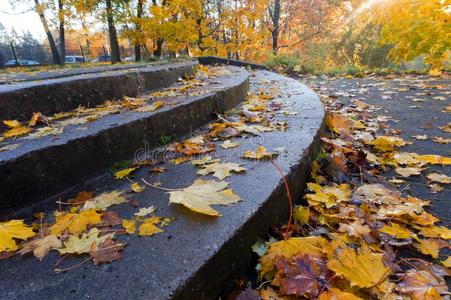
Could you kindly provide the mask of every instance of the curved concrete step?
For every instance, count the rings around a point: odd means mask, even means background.
[[[129,244],[124,250],[122,259],[113,263],[96,266],[88,263],[65,273],[55,273],[52,268],[58,256],[52,253],[42,262],[34,258],[12,258],[0,261],[0,268],[9,272],[0,272],[1,289],[0,298],[21,299],[27,298],[66,299],[92,298],[100,299],[214,299],[232,278],[248,269],[251,262],[250,248],[258,238],[266,235],[270,226],[277,226],[286,221],[289,209],[286,193],[280,175],[270,162],[242,160],[241,156],[245,150],[255,150],[259,144],[271,151],[279,146],[286,149],[275,160],[285,174],[290,186],[292,195],[300,195],[310,170],[310,161],[319,145],[319,133],[323,126],[324,110],[316,94],[298,82],[268,71],[260,70],[253,73],[250,78],[250,89],[254,92],[276,88],[280,90],[280,97],[288,108],[285,114],[281,111],[275,119],[288,122],[288,130],[267,132],[260,135],[235,139],[241,143],[237,149],[222,149],[217,141],[216,155],[232,162],[244,163],[247,169],[246,173],[233,175],[226,180],[243,201],[230,206],[214,206],[223,216],[215,218],[201,216],[177,205],[168,205],[168,194],[161,190],[148,188],[144,192],[126,195],[131,199],[138,201],[141,207],[156,206],[158,215],[177,218],[163,232],[152,237],[119,236],[118,239]],[[151,182],[161,182],[161,186],[168,188],[179,188],[191,185],[197,177],[197,169],[190,163],[175,165],[165,163],[167,170],[160,174],[150,174],[144,167],[135,174],[136,180],[142,177]],[[80,189],[99,193],[116,189],[127,190],[130,184],[127,180],[116,180],[110,175],[87,183]],[[110,209],[118,212],[122,218],[130,218],[138,209],[125,204]],[[50,200],[38,208],[49,213],[56,207]],[[84,259],[69,259],[68,265],[75,265]],[[19,216],[31,215],[32,210],[19,211]]]
[[[136,68],[125,66],[119,69],[95,68],[96,73],[81,73],[65,71],[55,78],[55,72],[51,72],[51,76],[36,75],[40,80],[29,81],[17,83],[0,85],[0,120],[11,119],[17,119],[21,121],[28,121],[34,112],[40,112],[45,115],[71,110],[80,106],[93,107],[107,100],[120,99],[125,96],[133,97],[141,93],[160,88],[166,87],[175,82],[181,77],[192,76],[198,63],[197,59],[170,64],[154,65]],[[70,76],[62,76],[68,72]]]
[[[31,139],[24,137],[13,140],[9,139],[6,146],[18,147],[11,150],[0,152],[0,192],[2,196],[0,202],[0,215],[4,215],[7,209],[25,205],[66,190],[112,167],[114,163],[129,159],[144,147],[148,149],[162,144],[162,137],[179,137],[191,132],[210,121],[217,115],[235,106],[243,100],[248,91],[248,71],[235,67],[227,67],[228,73],[210,79],[197,89],[204,91],[201,95],[166,97],[162,99],[164,107],[152,112],[138,112],[131,109],[104,116],[97,120],[85,124],[64,126],[64,133]],[[156,98],[152,102],[160,99]]]

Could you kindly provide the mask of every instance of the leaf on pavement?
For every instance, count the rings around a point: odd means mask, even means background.
[[[58,250],[61,254],[65,254],[69,253],[74,254],[78,254],[89,253],[92,248],[93,244],[99,245],[106,240],[113,237],[115,234],[110,234],[100,237],[99,236],[99,231],[97,228],[93,228],[87,233],[83,233],[80,238],[77,233],[77,235],[70,235],[67,241],[64,242],[64,248]]]
[[[130,234],[134,234],[136,231],[136,220],[123,219],[122,222],[122,227],[125,229],[126,233]]]
[[[436,239],[426,239],[424,240],[418,239],[416,243],[413,243],[413,246],[419,250],[422,254],[429,255],[434,258],[438,258],[439,255],[440,245],[439,241]]]
[[[145,105],[136,109],[134,109],[138,112],[151,112],[156,110],[160,108],[164,105],[164,102],[162,101],[158,101],[156,102],[151,104]]]
[[[341,202],[348,202],[351,195],[351,191],[348,184],[339,184],[338,186],[335,182],[333,186],[322,186],[318,184],[314,183],[308,183],[307,186],[310,191],[315,192],[312,194],[307,194],[303,197],[312,205],[316,203],[324,203],[327,209]]]
[[[248,159],[252,159],[256,160],[263,159],[271,159],[279,154],[277,153],[272,153],[267,151],[263,146],[259,146],[256,151],[248,150],[244,152],[242,157]]]
[[[144,190],[144,186],[139,185],[139,183],[135,182],[133,183],[132,183],[130,187],[133,192],[138,193],[142,192]]]
[[[415,271],[417,270],[409,270],[402,276],[402,280],[399,284],[397,290],[401,293],[410,295],[413,299],[418,300],[422,299],[433,300],[438,300],[442,299],[440,295],[442,293],[447,293],[446,284],[442,278],[438,278],[429,272],[425,270]]]
[[[34,112],[29,122],[28,121],[28,126],[33,127],[39,124],[46,123],[48,123],[48,120],[42,113],[38,112]]]
[[[73,213],[69,212],[63,213],[59,213],[56,215],[55,222],[50,228],[51,235],[59,235],[67,230],[72,234],[76,234],[77,235],[85,231],[87,226],[101,223],[101,215],[94,210],[88,210],[77,213]]]
[[[448,176],[444,174],[434,173],[430,173],[432,174],[428,174],[427,177],[430,181],[435,182],[446,184],[451,184],[451,177]]]
[[[381,152],[386,152],[395,150],[395,148],[403,146],[407,144],[403,139],[398,137],[392,136],[380,136],[375,139],[375,140],[368,142],[368,144],[372,145],[375,149]]]
[[[16,137],[19,136],[24,135],[30,132],[31,132],[31,128],[24,126],[20,125],[22,126],[15,127],[3,133],[3,137],[6,138]]]
[[[407,229],[404,227],[396,223],[392,223],[389,227],[389,225],[385,225],[378,231],[385,233],[389,235],[394,236],[399,239],[407,239],[411,237],[412,237],[412,232]]]
[[[15,239],[25,240],[32,237],[36,234],[31,227],[25,224],[23,220],[11,220],[6,222],[0,222],[0,253],[4,251],[14,251],[18,249]]]
[[[336,288],[331,288],[321,293],[318,299],[319,300],[363,300],[363,298],[357,296],[351,293],[344,292]]]
[[[364,246],[355,250],[347,247],[339,250],[335,257],[329,260],[328,265],[329,269],[334,271],[337,275],[342,276],[350,282],[351,286],[358,286],[362,288],[368,288],[373,286],[383,280],[383,278],[390,274],[388,266],[387,268],[383,261],[383,254],[373,253],[368,246]]]
[[[326,117],[326,123],[331,130],[336,133],[339,134],[343,133],[350,134],[353,126],[354,125],[354,121],[343,116],[338,114],[328,114]]]
[[[344,223],[340,223],[340,226],[338,230],[340,232],[345,232],[350,236],[361,238],[371,232],[371,230],[368,225],[363,224],[361,220],[357,220],[352,223],[348,224]]]
[[[451,230],[446,227],[442,226],[433,226],[429,227],[421,227],[421,229],[419,233],[425,237],[438,238],[447,239],[445,240],[451,239]]]
[[[136,216],[140,217],[144,217],[153,213],[156,211],[156,207],[152,205],[153,206],[142,208],[140,208],[139,211],[134,214]]]
[[[196,212],[212,216],[222,216],[219,212],[213,209],[210,205],[230,205],[240,201],[241,200],[239,196],[233,193],[232,189],[225,189],[228,187],[229,183],[222,181],[196,179],[191,186],[175,191],[169,192],[170,196],[170,203],[178,203]]]
[[[108,238],[98,244],[93,244],[89,252],[95,265],[102,263],[111,262],[118,260],[122,258],[122,251],[126,244],[113,240],[112,237],[108,237]]]
[[[230,140],[227,140],[223,142],[220,146],[224,149],[234,148],[239,146],[241,144],[238,142],[234,142]]]
[[[60,239],[55,235],[46,235],[48,236],[38,238],[24,244],[22,249],[20,250],[20,254],[23,255],[32,251],[35,257],[42,261],[44,257],[48,254],[50,250],[54,250],[62,247],[62,243]]]
[[[83,211],[92,210],[92,209],[101,211],[105,211],[111,206],[121,204],[127,202],[126,198],[122,196],[123,191],[114,191],[110,192],[107,192],[103,193],[96,197],[91,200],[86,201],[82,209]]]
[[[142,236],[151,236],[157,233],[163,232],[163,230],[155,225],[159,224],[162,220],[163,219],[160,217],[152,217],[147,219],[140,225],[138,234]]]
[[[21,123],[19,121],[15,120],[4,120],[3,123],[4,124],[9,128],[15,128],[21,126]]]
[[[395,170],[398,174],[404,177],[409,177],[415,175],[420,175],[422,170],[421,168],[411,167],[404,167],[406,168],[397,167]]]

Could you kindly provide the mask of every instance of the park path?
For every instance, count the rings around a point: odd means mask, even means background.
[[[451,96],[450,79],[436,79],[425,76],[403,76],[391,79],[377,78],[342,78],[338,79],[316,78],[310,78],[307,83],[320,94],[334,97],[343,104],[347,105],[353,100],[357,99],[383,108],[373,114],[377,116],[386,116],[390,118],[386,124],[390,126],[385,130],[396,129],[401,130],[399,135],[405,140],[413,143],[400,149],[406,152],[414,152],[420,154],[435,154],[447,157],[451,156],[451,149],[449,144],[442,144],[432,141],[433,137],[451,138],[451,133],[444,132],[439,126],[444,126],[451,122],[451,117],[449,109]],[[428,185],[427,174],[437,172],[451,176],[451,166],[434,165],[427,167],[420,176],[413,176],[406,178],[401,178],[406,181],[399,185],[398,189],[421,199],[431,200],[430,212],[439,217],[448,228],[451,224],[451,211],[448,206],[451,198],[451,190],[450,185],[443,185],[442,192],[433,192]],[[391,168],[386,174],[388,178],[400,178]],[[427,135],[427,139],[421,140],[414,137]],[[449,111],[444,112],[447,106]]]

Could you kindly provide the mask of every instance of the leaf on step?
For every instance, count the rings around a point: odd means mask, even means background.
[[[136,109],[134,109],[138,112],[151,112],[156,110],[160,108],[164,105],[164,102],[162,101],[158,101],[152,104],[145,105]]]
[[[442,226],[433,226],[429,227],[421,227],[421,229],[419,233],[425,237],[438,238],[447,239],[445,240],[451,239],[451,230],[446,227]]]
[[[395,170],[398,174],[404,177],[409,177],[415,175],[420,175],[423,169],[414,167],[404,167],[406,168],[397,167]]]
[[[100,237],[99,236],[99,231],[97,228],[93,228],[87,233],[83,233],[79,238],[78,234],[69,236],[68,240],[64,242],[64,248],[58,250],[61,254],[65,254],[69,253],[74,254],[78,254],[89,253],[92,248],[93,244],[99,245],[106,240],[113,237],[115,234],[110,234]]]
[[[447,292],[446,284],[443,279],[435,276],[429,272],[425,270],[416,271],[412,269],[408,271],[402,276],[402,280],[399,284],[397,289],[400,293],[410,295],[414,299],[440,300],[441,298],[440,294]]]
[[[326,117],[326,124],[328,125],[329,129],[338,134],[344,133],[349,134],[351,133],[352,128],[354,124],[354,121],[343,116],[339,114],[328,114]]]
[[[197,179],[191,186],[175,191],[169,192],[170,196],[170,203],[176,203],[181,204],[190,209],[196,212],[212,216],[222,216],[219,212],[212,208],[211,205],[230,205],[240,201],[241,200],[239,196],[233,193],[232,189],[225,189],[228,187],[229,183],[223,181],[207,180]]]
[[[114,173],[115,178],[118,179],[123,179],[123,178],[128,176],[134,171],[138,168],[134,167],[133,168],[129,168],[118,171]]]
[[[368,288],[373,286],[383,280],[383,278],[390,274],[388,266],[387,268],[383,261],[383,254],[373,253],[368,246],[364,246],[355,250],[347,247],[342,249],[338,249],[338,252],[334,258],[330,259],[327,265],[329,269],[335,272],[338,276],[342,276],[350,282],[351,286],[358,286],[362,288]]]
[[[224,149],[234,148],[239,146],[241,144],[238,142],[234,142],[230,140],[227,140],[225,141],[221,144],[221,147]]]
[[[98,244],[93,244],[89,253],[91,256],[95,265],[102,263],[111,262],[118,260],[122,258],[122,251],[126,244],[113,240],[112,237],[108,237],[108,238]]]
[[[153,206],[142,208],[140,208],[139,211],[134,214],[136,216],[140,217],[144,217],[153,213],[156,211],[156,207],[152,205]]]
[[[423,239],[425,240],[418,239],[416,243],[413,243],[413,246],[422,253],[426,255],[429,255],[434,258],[438,258],[439,255],[440,245],[439,241],[436,239]]]
[[[371,230],[368,225],[363,224],[361,220],[357,220],[352,223],[348,224],[342,223],[340,223],[340,226],[338,230],[340,232],[345,232],[350,236],[361,238],[366,235],[368,235],[371,231]]]
[[[308,190],[314,192],[314,194],[307,194],[303,197],[311,204],[324,203],[325,207],[329,208],[341,202],[348,202],[351,195],[351,191],[348,184],[342,184],[338,185],[334,183],[334,186],[322,186],[318,184],[314,183],[308,183],[307,186]]]
[[[139,185],[139,183],[135,182],[133,183],[132,183],[130,187],[133,192],[138,193],[142,192],[144,190],[144,186]]]
[[[15,128],[21,126],[21,123],[19,121],[15,120],[4,120],[3,123],[4,124],[9,128]]]
[[[445,157],[438,155],[420,155],[413,153],[413,157],[418,160],[426,163],[433,164],[450,165],[451,163],[451,157]]]
[[[158,233],[163,232],[163,230],[155,225],[159,224],[162,220],[162,217],[152,217],[143,221],[139,228],[139,232],[138,234],[142,236],[151,236]]]
[[[48,123],[48,120],[42,113],[38,112],[34,112],[29,122],[28,121],[28,126],[33,127],[39,124],[46,123]]]
[[[220,162],[220,159],[211,159],[213,158],[209,155],[206,155],[199,159],[193,160],[191,162],[193,165],[200,166],[207,164],[213,163]]]
[[[16,137],[19,136],[24,135],[30,132],[31,132],[31,128],[28,128],[30,127],[20,125],[20,126],[15,127],[3,133],[3,137],[6,138]]]
[[[63,213],[58,213],[56,216],[55,223],[50,227],[50,231],[52,235],[59,235],[67,230],[72,234],[76,234],[77,235],[85,231],[87,226],[101,223],[101,215],[94,210],[87,210],[76,213],[67,212]]]
[[[448,176],[444,174],[434,173],[430,173],[432,174],[428,174],[427,177],[430,181],[435,182],[437,182],[445,184],[451,184],[451,177]]]
[[[296,207],[295,207],[293,211],[293,217],[301,226],[306,224],[308,222],[310,215],[310,211],[309,207],[305,207],[300,205]]]
[[[42,261],[44,257],[48,254],[50,250],[54,250],[62,247],[62,243],[60,239],[55,235],[48,235],[41,238],[41,237],[38,238],[24,244],[22,249],[20,250],[20,254],[23,255],[32,251],[35,257]]]
[[[134,220],[123,219],[122,222],[122,227],[125,229],[126,233],[130,234],[134,234],[136,231],[136,221]]]
[[[77,206],[83,204],[88,200],[93,199],[95,196],[94,192],[82,191],[78,193],[76,197],[69,199],[70,200],[66,201],[72,205]]]
[[[14,251],[18,249],[15,239],[25,240],[32,237],[36,234],[31,227],[25,224],[23,220],[11,220],[6,222],[0,222],[0,253],[4,251]]]
[[[110,206],[121,204],[127,202],[126,198],[122,196],[123,191],[113,191],[111,192],[107,192],[103,193],[96,197],[91,200],[86,201],[83,206],[82,210],[84,211],[91,210],[106,211]]]
[[[212,176],[213,176],[221,180],[225,179],[226,177],[230,176],[231,172],[239,173],[240,172],[244,172],[246,169],[240,166],[240,164],[228,162],[224,163],[212,163],[204,165],[201,166],[202,169],[197,172],[199,174],[204,176],[213,173]]]
[[[271,159],[279,154],[277,153],[271,153],[266,150],[263,146],[259,146],[256,151],[248,150],[244,152],[242,157],[244,158],[257,160],[262,159]]]

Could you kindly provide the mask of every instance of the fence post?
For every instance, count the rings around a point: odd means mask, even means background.
[[[19,62],[17,56],[13,43],[14,42],[10,42],[10,44],[12,51],[15,61],[16,66],[19,66]]]

